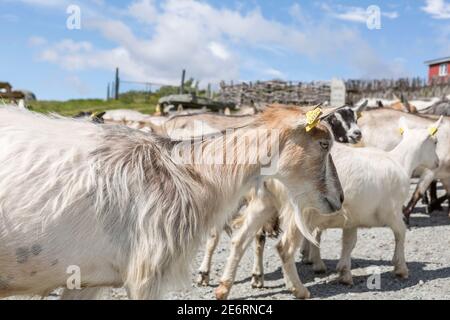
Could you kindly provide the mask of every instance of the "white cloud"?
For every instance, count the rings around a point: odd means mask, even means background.
[[[390,19],[395,19],[399,17],[399,16],[398,12],[392,11],[394,12],[383,12],[382,15]]]
[[[422,10],[429,14],[435,19],[450,19],[450,4],[443,0],[426,0],[426,6],[421,8],[423,9]]]
[[[219,43],[212,41],[208,46],[208,47],[213,54],[215,56],[223,60],[227,60],[230,58],[230,54],[229,53],[225,47]]]
[[[136,18],[139,22],[148,24],[153,23],[157,15],[157,8],[156,8],[153,0],[137,0],[139,1],[134,1],[128,8],[128,12],[132,17]]]
[[[54,7],[63,5],[68,1],[60,0],[20,0],[20,2],[22,2],[26,4],[33,5],[41,6]]]
[[[348,7],[340,5],[335,7],[331,7],[325,4],[321,7],[326,11],[333,17],[337,19],[347,21],[361,23],[366,23],[369,18],[369,14],[367,8],[359,7]],[[394,11],[389,12],[385,12],[381,11],[381,16],[390,19],[395,19],[399,17],[398,12]]]
[[[99,13],[90,15],[83,20],[83,28],[98,32],[113,45],[108,48],[102,48],[88,42],[77,42],[67,39],[49,45],[41,50],[40,58],[45,61],[57,64],[68,70],[102,69],[112,71],[117,65],[127,80],[148,81],[160,83],[178,83],[181,70],[186,68],[189,75],[202,81],[203,85],[209,82],[217,83],[221,80],[239,80],[242,66],[257,66],[251,71],[257,76],[285,77],[281,71],[274,69],[263,60],[253,53],[264,51],[273,55],[275,51],[278,57],[297,56],[317,61],[348,63],[358,69],[361,74],[369,73],[377,68],[370,69],[363,63],[354,62],[360,46],[365,46],[371,57],[370,65],[382,64],[381,58],[374,54],[370,47],[354,28],[323,22],[315,22],[308,18],[299,5],[291,7],[291,16],[296,17],[306,17],[301,24],[294,25],[265,18],[258,8],[244,12],[238,9],[217,8],[203,1],[187,0],[167,0],[156,7],[152,1],[139,0],[133,3],[123,15],[118,14],[115,18],[105,17]],[[119,20],[124,17],[132,16],[139,22],[151,22],[151,36],[135,31],[136,24]],[[136,13],[136,6],[143,6],[148,12],[141,16]],[[119,10],[110,7],[101,9],[108,13]],[[152,17],[144,21],[142,17]]]

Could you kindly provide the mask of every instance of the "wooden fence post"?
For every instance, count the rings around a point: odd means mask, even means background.
[[[184,68],[182,71],[181,83],[180,88],[180,94],[183,94],[184,92],[184,88],[185,78],[186,72]]]
[[[120,83],[119,72],[119,68],[116,68],[115,79],[115,100],[118,100],[119,98],[119,91]]]

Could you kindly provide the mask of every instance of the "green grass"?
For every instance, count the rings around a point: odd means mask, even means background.
[[[174,87],[163,87],[158,91],[151,94],[140,91],[130,91],[120,94],[119,100],[85,99],[79,100],[57,101],[31,101],[27,105],[31,110],[42,113],[57,113],[66,116],[74,116],[82,111],[99,112],[116,109],[129,109],[136,110],[145,114],[150,114],[154,113],[159,99],[163,96],[177,93],[180,88]],[[201,90],[200,94],[204,95],[207,93]]]
[[[156,106],[161,95],[156,93],[150,95],[144,92],[132,91],[121,94],[119,100],[110,100],[108,101],[100,99],[86,99],[62,101],[30,101],[27,106],[34,111],[42,113],[57,113],[66,116],[73,116],[82,111],[100,112],[103,111],[117,109],[130,109],[139,111],[145,114],[151,114],[155,112]]]
[[[63,102],[57,101],[34,101],[29,103],[30,109],[37,112],[46,113],[57,113],[66,116],[73,116],[82,111],[98,112],[115,109],[131,109],[139,111],[146,114],[150,114],[154,112],[156,107],[156,103],[152,104],[148,103],[130,102],[129,103],[121,101],[108,101],[93,99],[89,100],[71,100]]]
[[[107,101],[98,99],[88,99],[84,100],[71,100],[62,102],[60,101],[33,101],[28,104],[31,110],[43,113],[49,113],[54,112],[66,116],[73,116],[82,111],[98,112],[115,109],[131,109],[139,111],[146,114],[150,114],[156,111],[155,110],[158,99],[150,99],[147,101],[136,101],[132,100],[128,101],[123,99],[117,100],[111,100]]]

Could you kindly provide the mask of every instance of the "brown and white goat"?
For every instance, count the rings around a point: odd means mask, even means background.
[[[436,152],[436,141],[426,128],[408,130],[405,124],[403,141],[390,153],[370,148],[351,148],[337,143],[332,151],[336,161],[338,173],[342,181],[346,198],[343,211],[333,215],[323,216],[316,213],[305,219],[307,225],[312,229],[344,228],[343,246],[341,260],[338,266],[343,282],[348,283],[352,281],[350,269],[350,254],[356,242],[356,231],[358,227],[379,227],[387,225],[395,232],[396,248],[394,257],[395,273],[403,278],[408,276],[404,255],[405,227],[401,210],[408,194],[410,177],[414,169],[421,165],[426,166],[432,169],[437,167],[439,162]],[[247,208],[243,211],[242,225],[233,238],[229,257],[219,286],[216,290],[216,298],[221,299],[227,298],[233,282],[239,262],[246,248],[257,232],[264,224],[279,218],[284,233],[277,247],[283,263],[283,269],[286,283],[296,296],[297,288],[301,283],[295,268],[294,255],[298,248],[303,237],[294,214],[295,210],[290,204],[285,187],[274,179],[265,182],[264,187],[250,199]],[[263,282],[262,255],[257,254],[256,258],[252,286],[261,287]],[[320,251],[315,247],[308,247],[309,259],[314,263],[313,269],[318,272],[326,268],[320,258]],[[259,243],[256,249],[262,252],[264,243]],[[432,127],[437,129],[440,125],[440,121]],[[320,242],[320,233],[315,241]]]
[[[276,176],[292,192],[289,197],[300,214],[302,209],[313,207],[327,214],[342,208],[342,190],[329,153],[333,143],[331,134],[325,125],[318,124],[307,133],[305,114],[297,109],[268,109],[246,127],[229,132],[225,136],[205,137],[192,141],[177,141],[119,126],[97,125],[87,122],[70,119],[54,119],[26,111],[0,107],[0,274],[1,278],[0,297],[35,294],[45,295],[57,287],[65,286],[69,277],[68,270],[79,270],[81,292],[76,289],[71,296],[83,297],[83,288],[89,297],[96,287],[125,285],[131,299],[157,299],[170,287],[188,279],[189,266],[201,240],[212,227],[223,225],[242,197],[259,181]],[[304,287],[298,295],[308,295]]]
[[[361,132],[357,124],[358,115],[366,109],[367,102],[356,107],[345,106],[328,116],[325,120],[329,125],[333,133],[335,140],[341,142],[354,144],[359,142],[361,138]],[[209,285],[211,264],[214,252],[220,239],[221,229],[212,229],[206,243],[205,252],[203,259],[199,268],[199,274],[197,280],[197,284],[203,286]],[[265,239],[265,235],[274,236],[278,235],[278,228],[274,228],[274,224],[271,221],[265,224],[264,228],[258,231],[255,243],[257,248],[256,255],[261,256],[264,245],[262,243]],[[263,287],[262,273],[262,265],[255,263],[252,280],[252,287]],[[243,198],[241,209],[252,199],[255,198],[255,190],[253,190]],[[231,230],[230,225],[239,225],[239,222],[231,222],[226,225],[227,234],[231,234]],[[284,108],[288,106],[276,104],[271,107]],[[232,218],[238,218],[241,212],[236,212]],[[221,126],[229,125],[229,122],[224,122]],[[278,219],[275,215],[274,222]],[[262,261],[258,257],[257,261]],[[241,221],[242,219],[237,219]]]

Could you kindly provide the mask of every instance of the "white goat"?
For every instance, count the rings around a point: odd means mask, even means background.
[[[168,119],[167,117],[159,116],[155,116],[147,115],[135,110],[121,109],[113,110],[106,111],[102,117],[106,124],[120,124],[125,125],[131,128],[141,130],[145,132],[151,132],[153,126],[162,126]]]
[[[375,147],[386,151],[390,151],[401,141],[402,137],[399,132],[397,123],[401,117],[405,118],[411,128],[430,126],[436,121],[437,117],[427,117],[418,115],[408,114],[394,110],[386,109],[378,109],[364,112],[358,123],[363,134],[363,145],[370,147]],[[450,117],[444,117],[440,129],[437,133],[438,143],[437,148],[437,152],[440,162],[439,167],[435,170],[431,170],[427,168],[421,168],[421,177],[413,196],[406,207],[405,212],[406,218],[409,218],[417,202],[427,190],[433,180],[439,179],[449,195],[450,193]]]
[[[302,190],[301,194],[293,193],[291,198],[295,206],[312,207],[330,213],[341,207],[342,192],[329,151],[332,145],[332,138],[328,129],[320,123],[307,133],[305,116],[301,110],[269,109],[257,117],[253,124],[230,133],[225,137],[212,137],[184,143],[118,126],[95,125],[86,121],[69,119],[53,119],[24,110],[0,107],[0,297],[27,294],[43,295],[66,284],[68,267],[75,266],[79,267],[82,292],[76,291],[72,296],[91,296],[96,287],[125,285],[131,299],[157,299],[168,288],[188,278],[189,265],[203,236],[214,226],[222,226],[241,198],[257,181],[275,175],[293,191]],[[216,164],[193,161],[179,163],[172,158],[184,146],[189,160],[201,150],[206,161],[219,152],[227,153],[227,161]],[[272,163],[277,165],[277,170],[262,178],[261,168]],[[246,145],[247,158],[241,158],[240,148]],[[258,148],[264,146],[266,153],[260,154]]]
[[[334,216],[310,216],[307,221],[313,228],[317,228],[321,231],[330,228],[343,228],[342,254],[337,269],[341,274],[341,282],[352,285],[351,264],[351,253],[356,244],[357,228],[388,227],[392,229],[395,237],[395,250],[393,260],[396,275],[403,278],[408,278],[408,270],[405,259],[404,247],[406,227],[403,220],[402,208],[408,197],[410,185],[410,179],[415,169],[421,166],[434,169],[440,165],[436,150],[437,141],[435,135],[442,121],[442,117],[428,129],[409,129],[405,119],[401,118],[399,127],[403,133],[403,138],[396,148],[389,152],[368,148],[352,148],[342,145],[336,145],[332,152],[343,187],[345,196],[345,200],[342,212]],[[316,271],[323,271],[325,266],[321,260],[319,248],[314,245],[310,244],[309,251],[309,257],[312,261]],[[320,242],[320,232],[317,237],[317,241]]]

